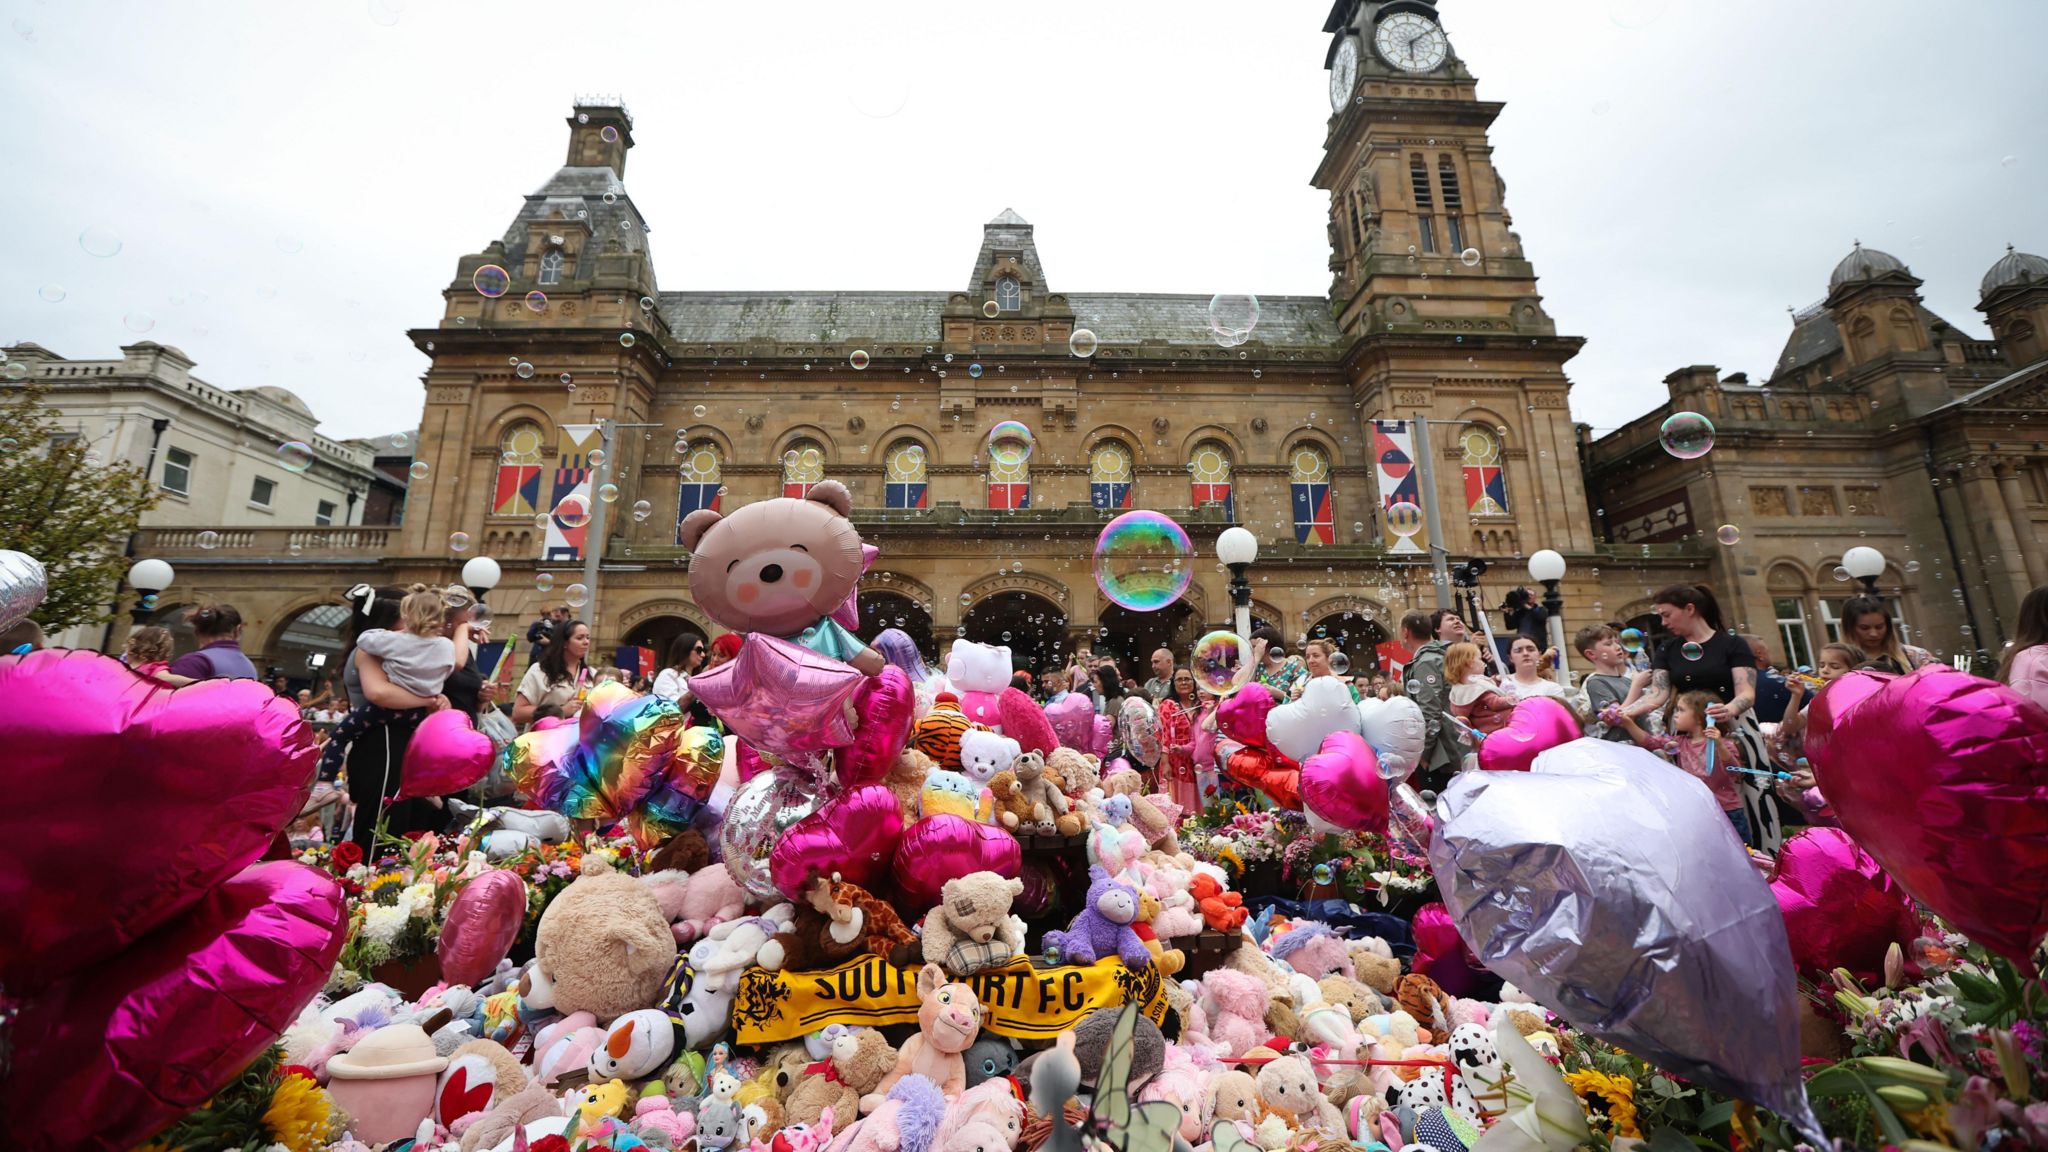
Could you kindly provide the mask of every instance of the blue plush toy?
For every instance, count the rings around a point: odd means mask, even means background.
[[[1132,886],[1114,881],[1102,867],[1090,868],[1091,882],[1086,895],[1085,907],[1074,917],[1067,930],[1047,932],[1042,940],[1048,954],[1057,953],[1067,963],[1090,964],[1105,956],[1118,956],[1128,967],[1144,967],[1152,962],[1152,956],[1134,927],[1139,913],[1139,895]]]

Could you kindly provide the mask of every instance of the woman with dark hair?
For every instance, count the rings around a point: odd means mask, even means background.
[[[258,672],[238,645],[244,622],[237,610],[228,604],[202,606],[191,612],[188,619],[200,648],[171,661],[166,671],[193,680],[218,679],[259,679]]]
[[[1157,705],[1157,712],[1163,756],[1161,769],[1162,783],[1173,800],[1188,814],[1201,811],[1201,793],[1197,782],[1194,755],[1197,730],[1204,719],[1211,700],[1198,691],[1192,670],[1180,666],[1171,673],[1170,694]]]
[[[390,801],[399,789],[401,767],[411,737],[426,714],[449,706],[448,697],[421,698],[395,685],[385,673],[380,659],[357,648],[357,637],[374,629],[392,630],[400,621],[400,605],[408,592],[401,587],[358,585],[347,595],[356,610],[350,615],[341,663],[343,685],[352,709],[372,705],[403,713],[402,717],[366,730],[350,744],[345,760],[349,796],[355,808],[351,838],[372,860],[380,816],[389,835],[427,829],[439,822],[439,817],[420,800]]]
[[[1860,650],[1864,658],[1864,666],[1895,674],[1903,674],[1934,661],[1933,655],[1923,649],[1903,644],[1897,634],[1891,612],[1882,599],[1874,595],[1863,594],[1850,598],[1842,608],[1840,625],[1843,639]]]
[[[2048,585],[2041,585],[2031,590],[2022,600],[2015,626],[2016,635],[2007,649],[1997,678],[2044,707],[2048,707]]]
[[[651,694],[670,701],[679,701],[686,691],[686,679],[702,668],[708,656],[708,643],[695,632],[683,632],[675,637],[669,646],[666,663],[655,678]]]
[[[593,642],[589,626],[582,621],[562,620],[555,623],[545,654],[530,667],[518,686],[512,719],[517,726],[524,727],[532,721],[536,708],[550,704],[560,708],[562,717],[574,717],[580,711],[594,674],[584,660]]]
[[[1259,663],[1253,679],[1279,692],[1283,699],[1291,698],[1296,686],[1305,682],[1309,676],[1306,664],[1301,658],[1286,653],[1284,637],[1272,626],[1263,626],[1252,631],[1252,641],[1264,643],[1264,655]]]

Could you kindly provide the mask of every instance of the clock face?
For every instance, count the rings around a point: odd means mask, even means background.
[[[1340,111],[1350,98],[1355,85],[1359,53],[1357,40],[1347,35],[1340,44],[1330,66],[1330,98],[1333,111]]]
[[[1443,63],[1448,53],[1447,37],[1439,26],[1421,15],[1410,12],[1399,12],[1379,23],[1374,36],[1375,44],[1381,56],[1390,64],[1406,72],[1419,73],[1431,71]]]

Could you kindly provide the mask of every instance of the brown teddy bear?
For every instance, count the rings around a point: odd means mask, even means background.
[[[1356,977],[1362,983],[1383,996],[1391,997],[1402,974],[1402,963],[1393,956],[1383,940],[1372,938],[1366,941],[1354,942],[1348,949]]]
[[[710,862],[710,853],[707,840],[701,832],[693,828],[680,831],[659,848],[643,870],[647,873],[670,871],[694,873]]]
[[[677,944],[655,895],[637,880],[616,872],[601,855],[584,855],[580,876],[550,902],[536,927],[535,962],[523,982],[524,1001],[529,1007],[552,1008],[566,1016],[581,1011],[591,1012],[601,1024],[626,1013],[655,1006],[677,961]]]
[[[1085,829],[1085,819],[1072,809],[1072,803],[1063,791],[1055,774],[1049,770],[1046,758],[1035,750],[1020,753],[1010,770],[1018,781],[1023,799],[1030,806],[1030,814],[1024,823],[1040,831],[1048,830],[1063,836],[1076,835]]]
[[[1154,966],[1162,977],[1171,978],[1185,967],[1186,957],[1182,950],[1165,948],[1153,926],[1154,919],[1159,913],[1162,906],[1159,900],[1147,892],[1139,890],[1139,916],[1134,926],[1141,940],[1152,954]]]
[[[1056,778],[1055,784],[1077,809],[1083,807],[1091,792],[1097,792],[1100,787],[1100,762],[1097,758],[1066,747],[1053,749],[1047,759],[1047,774]]]
[[[938,965],[951,975],[962,976],[1005,963],[1023,952],[1024,936],[1022,920],[1010,913],[1013,899],[1022,892],[1022,880],[1005,878],[993,872],[981,871],[944,881],[939,903],[925,916],[921,951],[926,962]]]
[[[890,789],[896,798],[906,827],[916,822],[920,815],[920,799],[929,774],[939,767],[934,760],[916,747],[906,746],[881,782]]]
[[[1006,769],[995,774],[987,785],[992,795],[997,822],[1010,831],[1029,833],[1043,830],[1032,820],[1033,806],[1025,797],[1021,783],[1013,770]]]
[[[859,1113],[860,1097],[876,1090],[884,1076],[896,1066],[897,1054],[878,1029],[860,1028],[834,1038],[828,1060],[807,1066],[783,1103],[786,1122],[816,1126],[825,1107],[831,1107],[837,1123],[849,1126]]]
[[[1327,1003],[1346,1009],[1353,1021],[1363,1020],[1368,1016],[1392,1010],[1392,1003],[1361,981],[1346,978],[1340,974],[1330,974],[1318,982],[1318,988]]]

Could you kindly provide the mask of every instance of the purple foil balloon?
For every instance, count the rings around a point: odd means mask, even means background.
[[[1458,775],[1439,799],[1439,824],[1429,854],[1444,902],[1465,941],[1485,965],[1581,1030],[1629,1050],[1684,1079],[1763,1105],[1813,1135],[1822,1135],[1805,1097],[1800,1071],[1797,984],[1779,905],[1703,783],[1635,746],[1580,738],[1541,754],[1529,772],[1469,772]]]
[[[779,638],[758,633],[749,635],[735,659],[715,669],[689,678],[689,690],[743,739],[758,750],[786,761],[849,744],[854,734],[845,706],[867,678],[849,665]]]

